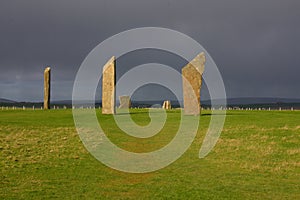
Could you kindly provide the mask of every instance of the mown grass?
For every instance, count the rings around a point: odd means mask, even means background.
[[[90,155],[81,142],[74,126],[71,110],[52,110],[48,111],[38,110],[5,110],[0,112],[0,199],[42,199],[46,198],[73,199],[83,198],[88,199],[184,199],[300,199],[300,111],[228,111],[225,126],[216,146],[210,154],[202,160],[197,157],[211,117],[206,110],[200,118],[200,127],[195,140],[186,153],[179,159],[167,167],[155,172],[144,174],[132,174],[120,172],[106,167]],[[103,116],[98,109],[97,114],[101,125],[111,140],[122,148],[135,152],[147,152],[162,147],[171,140],[178,127],[177,123],[180,118],[180,111],[174,110],[168,112],[168,120],[163,130],[155,136],[147,139],[138,139],[124,134],[114,123],[111,116]],[[133,109],[132,118],[139,124],[146,125],[150,120],[146,110]]]

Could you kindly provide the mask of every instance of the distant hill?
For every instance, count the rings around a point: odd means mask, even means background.
[[[57,104],[60,105],[58,104],[65,105],[71,105],[72,104],[72,100],[60,100],[56,101],[52,101],[53,104]]]
[[[227,99],[227,106],[230,107],[261,108],[278,108],[280,107],[285,108],[289,108],[293,107],[299,109],[300,109],[300,99],[282,98],[263,98],[248,97],[244,98],[231,98]],[[39,107],[43,106],[43,102],[18,102],[8,99],[0,98],[0,106],[12,106],[23,107],[21,106],[30,107],[34,106]],[[163,101],[164,100],[148,101],[132,100],[132,107],[150,107],[154,105],[156,106],[162,105]],[[72,100],[57,100],[55,101],[51,101],[51,105],[54,106],[61,107],[65,106],[69,108],[72,107]],[[94,102],[88,102],[84,101],[82,103],[77,101],[77,106],[82,106],[84,107],[94,105]],[[173,108],[180,107],[180,103],[182,106],[182,102],[175,100],[170,99]],[[202,100],[200,104],[204,107],[211,107],[211,100]],[[218,99],[214,101],[214,106],[221,106],[222,100]],[[98,107],[102,105],[102,101],[96,101],[94,106]],[[116,105],[119,105],[118,99],[116,99]],[[167,100],[169,99],[164,99]]]
[[[16,103],[16,101],[11,100],[3,98],[0,98],[0,103]]]
[[[264,104],[270,104],[291,103],[300,103],[300,99],[282,98],[264,98],[248,97],[244,97],[242,98],[228,98],[227,101],[227,105],[245,105]],[[206,100],[202,101],[202,104],[210,105],[211,104],[211,100]],[[215,103],[217,104],[223,101],[216,99],[218,100],[214,100]]]
[[[228,99],[228,100],[227,104],[231,105],[232,104],[237,104],[241,105],[246,104],[270,104],[287,103],[300,103],[300,99],[281,98],[255,98],[249,97],[251,98],[232,98]]]

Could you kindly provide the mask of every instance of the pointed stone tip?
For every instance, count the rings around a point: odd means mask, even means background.
[[[113,56],[109,59],[108,63],[113,62],[115,60],[115,56]]]
[[[196,68],[198,72],[202,75],[203,73],[204,72],[206,59],[205,54],[206,53],[202,52],[198,54],[193,60],[188,63],[188,65],[186,65],[183,69],[188,66],[191,65],[195,68]]]
[[[203,65],[206,61],[206,57],[204,52],[202,52],[195,57],[198,58],[203,62]]]
[[[193,61],[191,62],[194,66],[199,72],[202,76],[203,72],[204,72],[206,59],[205,54],[206,53],[202,52],[201,53],[197,55]]]
[[[107,62],[104,66],[103,69],[104,72],[109,65],[110,67],[110,63],[111,65],[114,61],[115,63],[115,56],[112,56]]]
[[[44,71],[47,72],[51,70],[52,69],[48,66],[49,67],[46,67]]]

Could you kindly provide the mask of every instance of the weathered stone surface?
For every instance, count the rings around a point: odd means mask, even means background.
[[[103,68],[103,72],[102,77],[103,75],[102,88],[102,114],[115,114],[115,85],[116,81],[115,67],[115,57],[113,56],[105,65]]]
[[[182,68],[183,86],[184,108],[184,114],[189,115],[199,115],[200,113],[200,93],[202,82],[202,75],[204,71],[205,65],[204,66],[206,59],[205,60],[205,55],[202,51],[202,53],[198,54],[193,60],[184,67]],[[190,85],[191,87],[188,86]]]
[[[50,85],[51,87],[50,83],[51,79],[50,81],[51,75],[51,69],[52,68],[48,67],[46,69],[45,67],[44,74],[44,109],[50,109]]]
[[[127,109],[131,107],[131,101],[130,96],[119,96],[119,100],[120,104],[119,108],[122,109]]]
[[[168,99],[167,101],[164,101],[163,104],[162,108],[165,109],[171,109],[171,103]]]

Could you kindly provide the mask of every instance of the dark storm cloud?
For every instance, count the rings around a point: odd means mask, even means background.
[[[300,94],[297,89],[300,85],[298,79],[300,60],[300,25],[300,2],[296,0],[221,0],[199,1],[164,1],[158,0],[152,1],[112,0],[108,1],[84,0],[80,1],[76,0],[45,1],[39,0],[3,0],[0,4],[0,27],[1,31],[0,44],[0,97],[18,100],[40,100],[42,96],[42,78],[43,70],[46,65],[51,65],[53,70],[53,99],[70,99],[73,81],[80,64],[88,53],[99,43],[114,34],[132,28],[148,26],[160,26],[180,31],[192,37],[202,44],[212,56],[221,71],[226,86],[226,90],[229,97],[251,96],[256,97],[283,97],[300,98]]]

